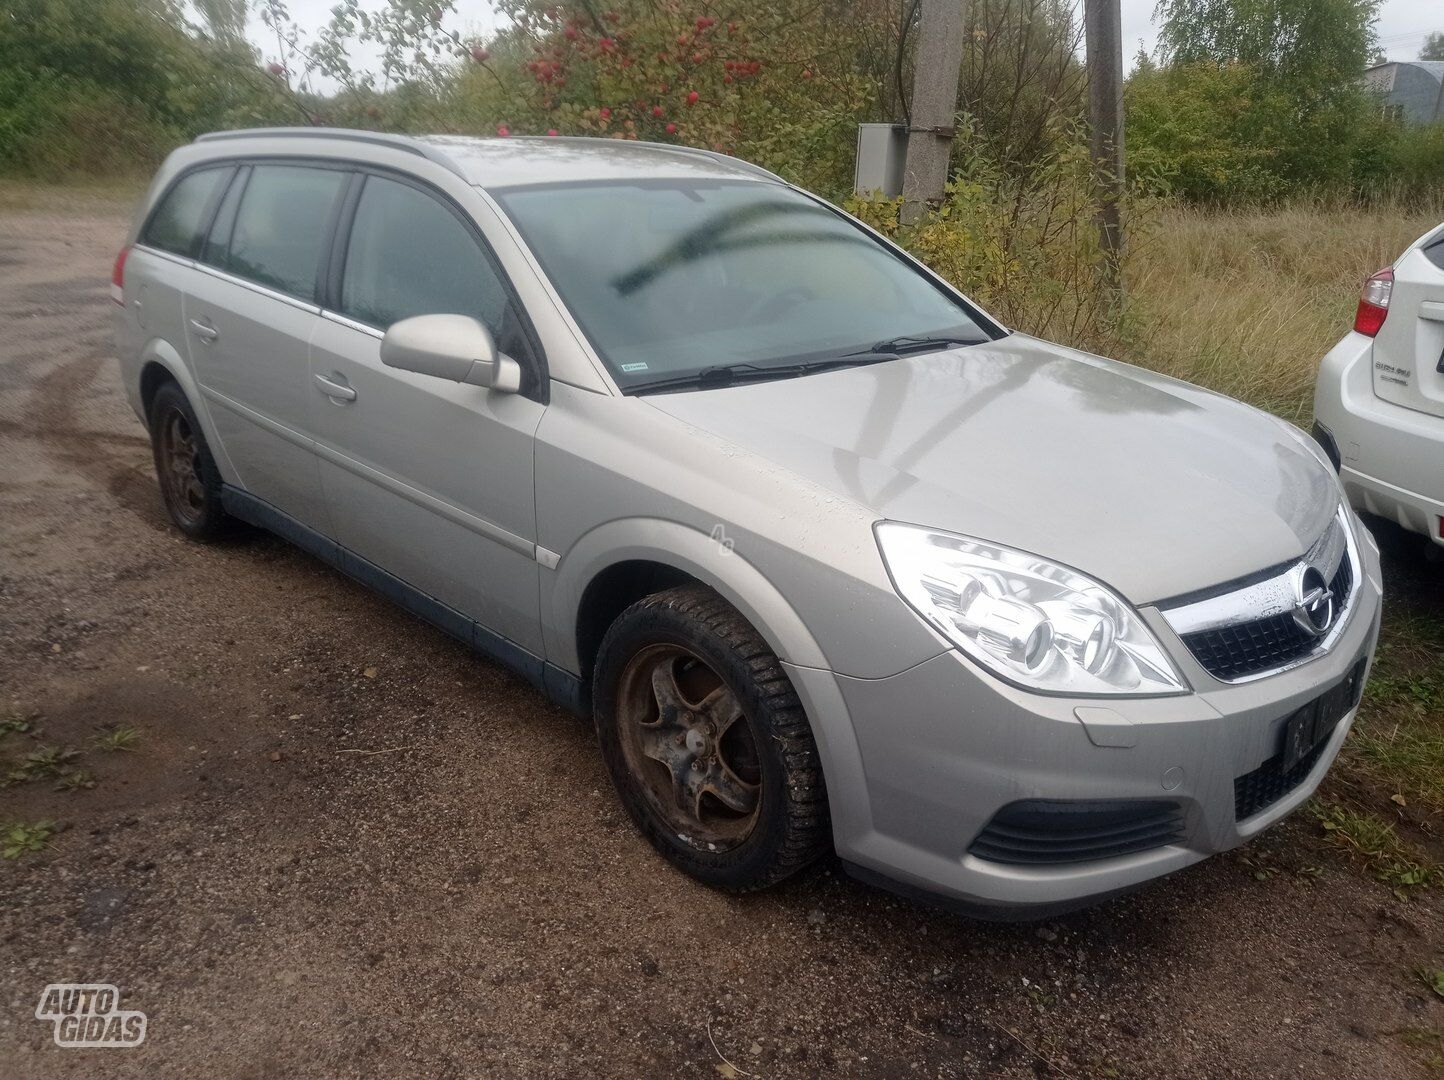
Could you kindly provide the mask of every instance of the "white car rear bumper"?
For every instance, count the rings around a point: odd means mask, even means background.
[[[1378,399],[1373,390],[1372,339],[1351,331],[1324,357],[1316,386],[1315,418],[1336,444],[1341,478],[1350,503],[1356,510],[1395,521],[1405,529],[1423,534],[1444,547],[1441,523],[1444,519],[1444,419]]]

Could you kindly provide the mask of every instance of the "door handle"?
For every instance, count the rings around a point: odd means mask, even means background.
[[[349,402],[355,400],[357,396],[355,389],[345,383],[318,373],[314,378],[321,391],[334,400]]]
[[[205,343],[210,344],[217,340],[219,336],[218,330],[206,323],[198,319],[190,319],[189,325],[193,333]]]

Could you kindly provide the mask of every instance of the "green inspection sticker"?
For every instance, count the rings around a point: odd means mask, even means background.
[[[621,364],[620,369],[623,373],[628,373],[649,370],[649,365],[645,362],[636,362],[636,363]]]

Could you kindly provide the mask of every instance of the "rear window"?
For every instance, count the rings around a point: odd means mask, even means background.
[[[1440,233],[1423,246],[1422,251],[1431,262],[1439,268],[1444,269],[1444,233]]]
[[[229,172],[229,168],[213,168],[190,173],[179,180],[162,199],[151,217],[142,239],[147,245],[188,257],[193,254],[204,214],[220,182]]]
[[[332,210],[346,178],[344,172],[301,166],[259,165],[254,167],[241,198],[224,263],[227,270],[261,284],[306,300],[315,299],[316,280]]]

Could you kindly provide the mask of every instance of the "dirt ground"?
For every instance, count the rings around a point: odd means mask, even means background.
[[[590,730],[508,674],[281,542],[260,535],[215,548],[187,543],[164,521],[142,429],[125,403],[110,352],[106,284],[129,208],[93,199],[62,215],[11,206],[0,213],[0,717],[34,717],[34,730],[0,739],[0,757],[14,759],[44,743],[78,746],[97,785],[69,793],[39,781],[0,788],[0,821],[58,819],[66,825],[45,852],[0,864],[0,1076],[293,1077],[645,1076],[1398,1077],[1426,1074],[1444,1028],[1444,1008],[1414,972],[1440,963],[1444,901],[1434,889],[1403,902],[1340,858],[1303,814],[1249,846],[1095,910],[1035,926],[977,924],[856,884],[829,863],[769,893],[738,899],[716,894],[671,871],[633,831],[612,794]],[[43,986],[59,981],[116,983],[125,1007],[149,1014],[148,1038],[140,1049],[61,1050],[33,1011]],[[94,737],[114,723],[140,729],[130,752],[91,749]]]

